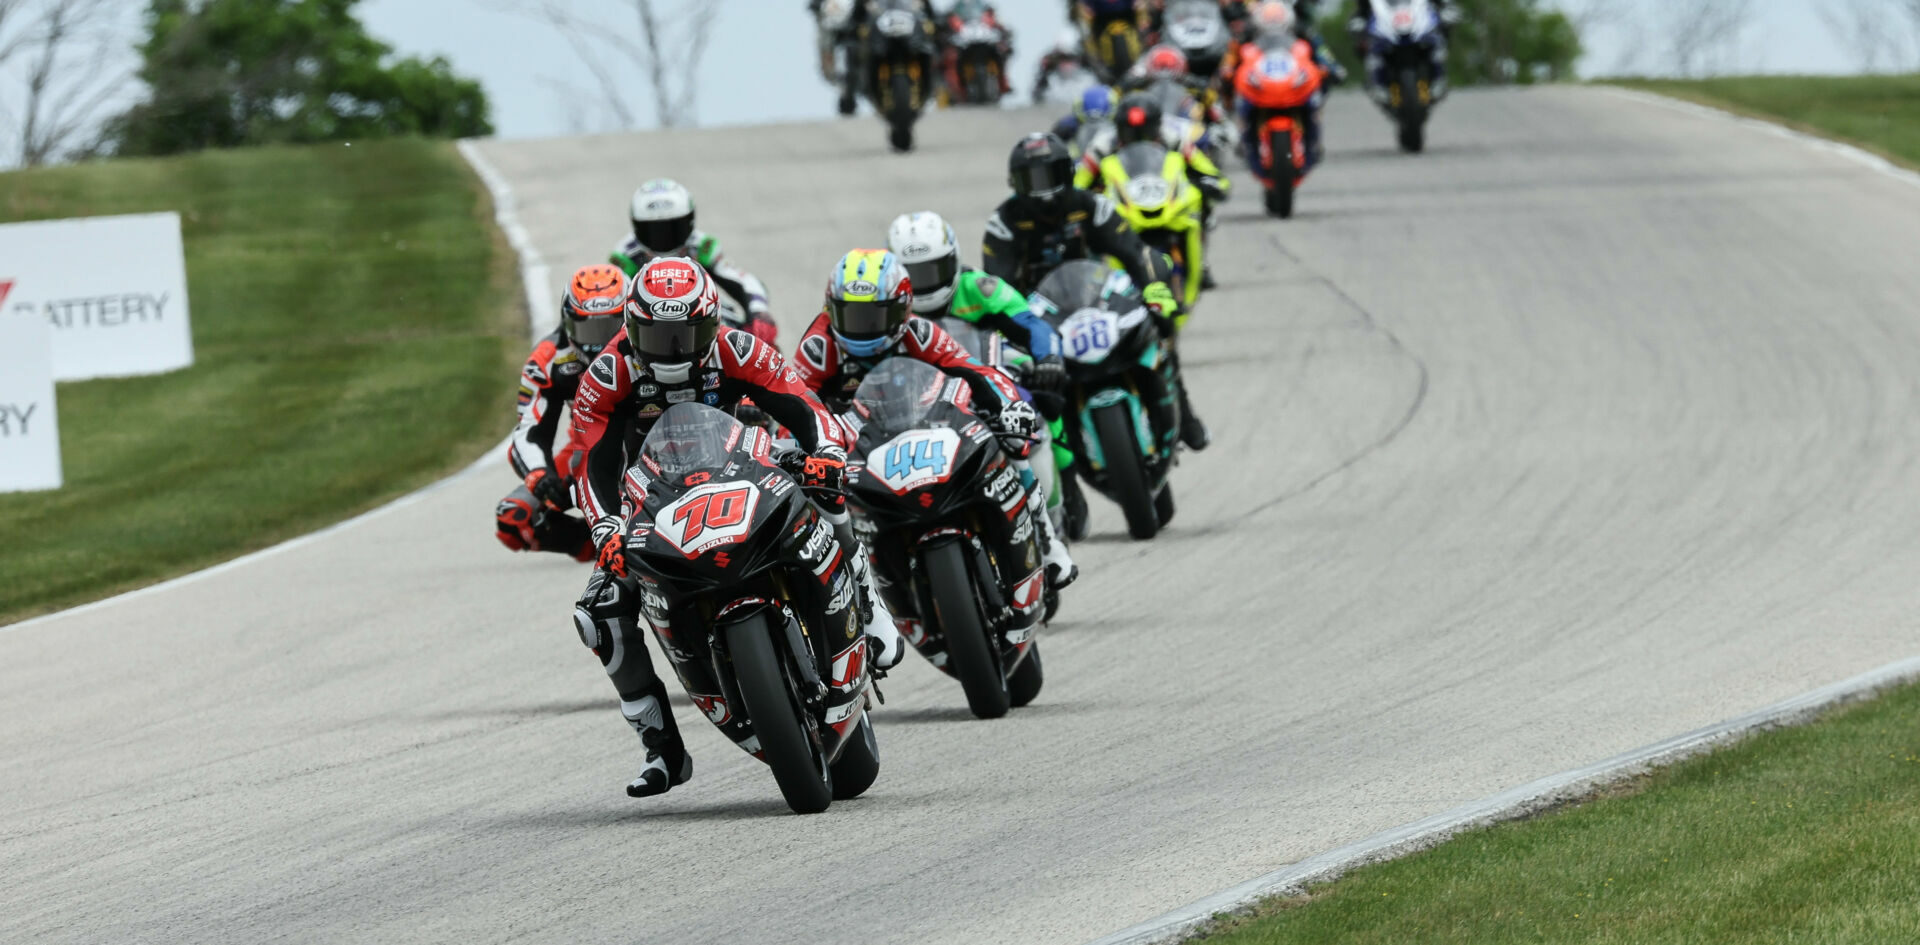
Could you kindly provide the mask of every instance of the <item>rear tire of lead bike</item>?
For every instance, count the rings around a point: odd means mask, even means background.
[[[1148,490],[1141,451],[1134,434],[1134,423],[1124,403],[1115,403],[1100,408],[1093,413],[1094,428],[1107,462],[1106,474],[1109,486],[1122,510],[1131,536],[1138,541],[1154,538],[1160,527],[1153,494]]]
[[[878,777],[880,762],[871,716],[863,716],[859,726],[848,736],[847,745],[831,766],[832,796],[834,800],[848,800],[859,796],[867,790]]]
[[[922,555],[937,619],[948,648],[948,668],[961,683],[972,713],[979,718],[999,718],[1007,713],[1010,703],[1007,684],[995,652],[995,641],[990,637],[966,561],[966,547],[957,541],[930,546]]]
[[[1426,107],[1419,101],[1419,77],[1415,71],[1409,69],[1402,72],[1399,81],[1401,97],[1401,109],[1397,118],[1399,147],[1406,153],[1421,153],[1424,149],[1424,126],[1426,118]]]
[[[1272,182],[1265,192],[1265,206],[1269,215],[1283,219],[1291,218],[1294,211],[1294,182],[1297,172],[1293,164],[1291,143],[1289,140],[1284,159],[1278,147],[1269,147],[1269,153],[1273,154]]]
[[[766,761],[789,807],[796,813],[816,813],[826,810],[834,797],[832,777],[820,749],[810,736],[783,660],[773,643],[774,629],[766,613],[760,611],[723,628],[741,696]]]
[[[1040,692],[1044,681],[1039,651],[1036,643],[1030,645],[1026,657],[1015,669],[1008,681],[1010,704],[1014,707],[1023,707],[1031,703]]]
[[[913,126],[917,118],[917,110],[913,108],[914,82],[906,72],[896,69],[891,76],[891,108],[888,115],[890,144],[895,151],[906,152],[913,150]]]

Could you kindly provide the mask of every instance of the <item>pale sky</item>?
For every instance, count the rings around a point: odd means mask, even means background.
[[[586,90],[594,88],[590,75],[546,25],[501,10],[513,0],[365,0],[361,8],[364,21],[373,32],[407,53],[446,55],[462,72],[481,78],[493,98],[495,123],[503,137],[563,135],[571,129],[566,99],[553,88],[555,81]],[[814,31],[803,0],[659,0],[670,10],[691,2],[718,3],[722,16],[702,68],[697,113],[703,125],[831,117],[835,95],[818,77],[814,62]],[[1724,71],[1839,72],[1856,68],[1822,24],[1813,7],[1828,0],[1753,0],[1754,24]],[[1660,71],[1658,15],[1643,15],[1591,30],[1582,75],[1629,71]],[[1064,0],[1000,0],[997,6],[1016,32],[1016,61],[1011,72],[1018,92],[1031,81],[1035,60],[1066,25]],[[631,7],[620,0],[566,0],[577,12],[604,11],[615,28],[630,28]],[[637,114],[650,115],[637,70],[621,69],[630,79]],[[1644,9],[1658,9],[1671,0],[1640,0]],[[1599,0],[1611,9],[1629,5],[1613,0]],[[593,96],[579,97],[590,107]]]
[[[588,70],[565,41],[543,22],[510,11],[516,7],[535,7],[543,0],[363,0],[359,12],[371,32],[406,54],[446,56],[460,73],[480,79],[491,97],[495,124],[502,137],[532,137],[615,130]],[[813,28],[803,0],[655,0],[661,9],[674,11],[696,4],[717,6],[720,15],[713,42],[700,67],[697,115],[701,124],[734,124],[831,117],[835,93],[817,77]],[[1834,73],[1858,70],[1861,65],[1823,23],[1817,9],[1836,0],[1751,0],[1752,22],[1735,49],[1709,63],[1718,72]],[[1661,73],[1664,69],[1663,16],[1678,0],[1547,0],[1564,6],[1623,11],[1586,34],[1590,54],[1580,64],[1581,75]],[[1011,72],[1018,96],[1032,80],[1035,61],[1066,27],[1064,0],[1000,0],[997,7],[1016,32],[1016,58]],[[7,116],[19,104],[22,60],[0,69],[0,169],[9,165],[17,154]],[[599,13],[611,29],[634,34],[631,0],[555,0],[580,15]],[[125,38],[121,61],[99,73],[117,78],[137,64],[131,52],[143,3],[128,0],[114,11]],[[616,58],[607,63],[631,92],[627,98],[641,125],[651,124],[652,109],[637,67]],[[125,80],[116,108],[140,95],[138,82]],[[1920,68],[1920,55],[1909,53],[1881,67]],[[1913,32],[1900,30],[1906,49],[1913,49]]]

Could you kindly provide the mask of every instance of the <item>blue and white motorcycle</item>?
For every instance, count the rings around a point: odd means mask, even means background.
[[[1442,17],[1428,0],[1375,0],[1372,21],[1354,25],[1365,32],[1366,48],[1364,71],[1367,93],[1398,127],[1398,142],[1403,151],[1416,154],[1424,149],[1424,128],[1432,108],[1448,94],[1447,62],[1448,52]]]

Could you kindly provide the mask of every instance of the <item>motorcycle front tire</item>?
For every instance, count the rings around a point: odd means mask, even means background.
[[[1160,527],[1153,494],[1148,489],[1142,454],[1134,432],[1134,423],[1125,403],[1115,403],[1096,409],[1092,419],[1106,462],[1106,474],[1109,490],[1121,507],[1131,537],[1138,541],[1154,538]]]
[[[994,651],[995,645],[982,612],[966,560],[967,547],[960,543],[951,541],[929,547],[923,553],[923,563],[937,619],[948,650],[948,668],[961,683],[971,711],[978,718],[999,718],[1007,713],[1010,703],[1006,680]]]
[[[826,810],[834,797],[831,771],[818,745],[810,738],[786,667],[774,642],[774,629],[766,612],[757,612],[722,628],[743,702],[765,759],[789,807],[796,813],[816,813]]]

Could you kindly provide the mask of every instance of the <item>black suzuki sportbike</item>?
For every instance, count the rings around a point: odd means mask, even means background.
[[[1067,419],[1068,441],[1076,455],[1075,466],[1083,480],[1121,506],[1132,538],[1149,539],[1174,516],[1174,501],[1168,478],[1174,459],[1180,419],[1171,352],[1127,274],[1092,259],[1065,262],[1045,278],[1030,297],[1032,308],[1054,325],[1062,338],[1069,379]]]
[[[892,358],[878,365],[858,387],[849,421],[861,428],[856,458],[849,466],[850,495],[863,541],[873,550],[874,578],[911,644],[934,665],[960,681],[973,714],[993,718],[1032,701],[1042,686],[1042,670],[1033,634],[1041,624],[1047,584],[1036,533],[1026,512],[1028,491],[989,428],[967,408],[972,394],[965,383],[918,359]]]
[[[809,814],[866,791],[878,774],[877,744],[867,715],[869,676],[853,569],[842,561],[832,526],[823,520],[791,475],[772,458],[769,434],[712,407],[687,402],[670,407],[650,430],[623,485],[635,509],[624,557],[641,597],[641,609],[691,700],[734,742],[769,765],[790,808]]]
[[[868,0],[869,19],[861,28],[860,42],[865,88],[875,109],[889,125],[889,140],[895,151],[910,151],[914,145],[913,128],[933,92],[938,42],[935,24],[925,13],[918,0]]]

